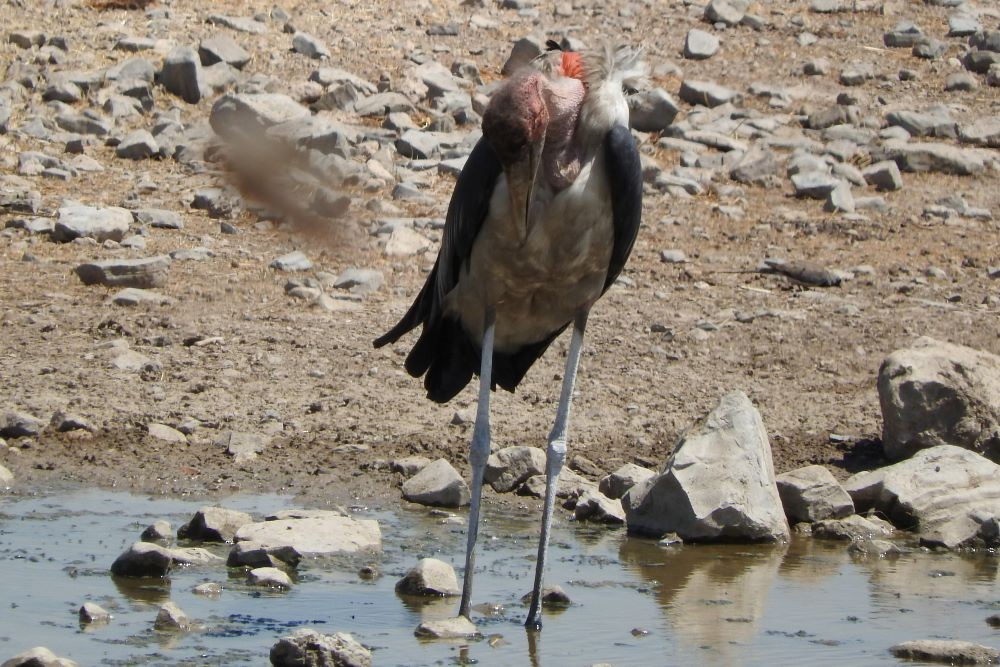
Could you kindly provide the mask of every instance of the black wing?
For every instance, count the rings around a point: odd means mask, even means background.
[[[617,124],[609,132],[605,140],[605,163],[608,176],[613,209],[614,243],[603,292],[607,290],[620,274],[633,248],[641,222],[642,196],[643,179],[640,158],[635,142],[628,128]]]
[[[457,180],[447,212],[442,242],[436,262],[420,292],[407,312],[391,330],[373,342],[376,348],[396,341],[410,331],[423,324],[421,335],[407,357],[405,365],[407,372],[416,378],[426,374],[424,384],[430,398],[437,402],[446,402],[465,386],[479,367],[478,345],[471,341],[458,321],[443,314],[443,299],[456,285],[463,266],[470,256],[474,242],[487,215],[493,191],[503,168],[493,148],[482,138],[474,148]]]

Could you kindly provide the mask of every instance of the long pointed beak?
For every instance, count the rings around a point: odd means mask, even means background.
[[[524,238],[527,236],[531,223],[531,210],[533,198],[533,193],[541,162],[541,156],[544,145],[544,135],[541,140],[531,145],[527,158],[508,168],[506,173],[512,208],[516,215]]]

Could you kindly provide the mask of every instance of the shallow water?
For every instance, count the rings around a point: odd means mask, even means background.
[[[422,509],[356,509],[356,516],[381,520],[385,550],[377,562],[383,575],[372,583],[359,579],[356,569],[368,559],[304,560],[292,592],[270,593],[246,587],[241,577],[219,565],[176,569],[167,581],[121,582],[108,575],[109,564],[154,520],[166,517],[176,528],[204,503],[91,490],[34,498],[0,497],[0,661],[38,644],[85,665],[262,665],[275,639],[302,625],[326,632],[347,631],[372,649],[375,665],[585,665],[607,662],[619,665],[710,664],[859,664],[896,663],[886,648],[903,640],[934,637],[962,639],[997,646],[1000,636],[984,619],[1000,609],[997,556],[913,553],[890,559],[852,558],[843,546],[799,538],[783,547],[714,546],[660,547],[654,542],[625,537],[624,531],[556,520],[547,582],[561,585],[574,601],[568,610],[544,613],[541,635],[528,635],[521,626],[527,609],[518,601],[530,586],[538,523],[535,511],[500,517],[487,506],[473,602],[503,605],[502,614],[473,617],[488,639],[478,642],[425,642],[412,636],[420,621],[456,614],[456,599],[423,603],[400,599],[392,590],[397,579],[422,556],[436,556],[459,567],[464,551],[464,522],[446,519]],[[171,598],[202,628],[184,635],[163,635],[151,629],[159,605]],[[293,506],[288,497],[245,496],[226,499],[224,506],[262,514]],[[77,624],[77,609],[90,599],[115,614],[109,625],[83,630]],[[220,581],[226,589],[217,599],[196,596],[190,589],[204,581]],[[224,556],[227,546],[211,547]]]

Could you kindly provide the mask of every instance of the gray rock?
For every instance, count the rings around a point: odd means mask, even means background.
[[[430,243],[427,238],[412,229],[405,227],[400,227],[393,230],[388,237],[384,250],[385,254],[389,256],[403,257],[417,254],[425,250],[430,247]]]
[[[382,116],[392,112],[404,112],[410,114],[414,113],[416,109],[413,104],[406,96],[396,92],[382,92],[358,100],[355,104],[355,112],[361,117]]]
[[[250,585],[258,586],[275,589],[288,590],[293,587],[292,581],[288,574],[278,568],[272,567],[259,567],[249,571],[248,576],[248,581]]]
[[[985,74],[994,66],[1000,63],[1000,52],[972,49],[965,53],[962,59],[963,65],[970,71],[980,74]]]
[[[267,28],[266,24],[247,17],[242,17],[226,15],[213,14],[208,17],[207,22],[211,24],[218,25],[229,28],[236,31],[252,34],[263,34],[267,32]]]
[[[320,40],[308,33],[302,32],[297,32],[293,35],[292,44],[292,50],[298,53],[314,59],[329,59],[331,54],[327,46]]]
[[[139,129],[131,132],[124,137],[116,148],[116,156],[120,158],[136,160],[147,159],[158,155],[160,151],[160,147],[150,132],[143,129]]]
[[[1000,52],[1000,30],[985,30],[970,36],[969,43],[970,47],[983,51]]]
[[[405,131],[399,139],[394,143],[398,152],[405,157],[416,159],[427,159],[439,155],[442,138],[438,133],[413,129]]]
[[[921,337],[910,347],[895,351],[882,362],[878,378],[878,390],[883,419],[883,446],[887,457],[896,460],[910,456],[920,449],[947,444],[966,448],[979,453],[994,461],[1000,462],[1000,357],[987,352]]]
[[[877,537],[884,537],[892,535],[892,529],[878,522],[870,520],[858,515],[852,515],[841,519],[827,519],[815,522],[812,527],[812,536],[818,539],[849,541],[867,540]]]
[[[808,76],[822,76],[827,74],[830,69],[830,64],[828,60],[824,58],[819,58],[805,62],[803,69],[803,73]]]
[[[609,498],[597,490],[587,490],[578,497],[574,510],[574,516],[576,520],[607,524],[618,525],[625,523],[625,512],[620,500]]]
[[[162,520],[158,520],[145,528],[140,537],[141,541],[148,542],[166,542],[172,537],[173,533],[172,526],[168,521]]]
[[[705,7],[703,18],[710,23],[722,23],[729,27],[735,26],[739,24],[743,18],[746,8],[746,3],[741,0],[711,0]]]
[[[470,500],[470,492],[467,484],[446,459],[438,459],[425,467],[418,473],[406,481],[402,486],[403,498],[409,501],[425,505],[452,507],[467,505]]]
[[[206,582],[195,586],[191,591],[196,595],[212,598],[218,598],[223,593],[223,587],[221,584],[214,582]]]
[[[178,529],[177,538],[206,542],[233,542],[238,531],[242,526],[252,523],[252,517],[247,513],[215,506],[207,506],[196,511],[189,521]]]
[[[375,269],[352,268],[346,269],[338,275],[334,281],[333,286],[337,289],[345,289],[354,294],[365,295],[377,292],[382,285],[384,280],[383,273]]]
[[[723,397],[718,406],[686,432],[676,447],[663,473],[630,489],[623,498],[629,532],[658,536],[674,531],[685,541],[741,540],[756,541],[783,541],[788,539],[789,531],[776,486],[769,442],[761,417],[746,395],[741,392],[733,392]]]
[[[984,118],[959,126],[959,139],[961,142],[994,148],[1000,148],[1000,117],[995,116]]]
[[[134,543],[114,561],[111,567],[111,573],[116,576],[131,577],[165,577],[173,565],[174,561],[171,551],[157,544],[139,541]]]
[[[964,149],[942,143],[915,142],[899,143],[889,141],[877,150],[872,151],[875,160],[892,159],[903,171],[920,172],[935,172],[960,175],[976,175],[982,173],[986,167],[985,157],[974,149]]]
[[[755,185],[763,187],[777,187],[780,182],[780,176],[782,165],[775,153],[765,149],[756,148],[745,153],[733,167],[730,173],[730,178],[740,183]]]
[[[457,617],[423,622],[416,629],[414,633],[417,637],[428,639],[474,639],[482,636],[474,624],[462,615]]]
[[[46,647],[36,647],[16,655],[8,660],[4,661],[0,667],[78,667],[79,664],[69,659],[59,657]]]
[[[36,30],[16,30],[8,33],[7,42],[15,45],[23,49],[31,49],[33,46],[40,47],[45,44],[46,37],[43,32]]]
[[[159,73],[159,82],[171,93],[191,104],[195,104],[211,92],[205,80],[199,55],[192,47],[179,45],[173,48],[164,58],[162,67]]]
[[[785,513],[791,523],[806,522],[814,522],[826,519],[835,519],[851,516],[854,512],[854,506],[850,496],[825,467],[818,465],[811,465],[778,475],[776,481],[778,490]]]
[[[967,72],[955,72],[946,76],[944,86],[945,92],[968,92],[976,90],[979,86],[978,81],[975,76]]]
[[[42,202],[41,193],[32,188],[32,184],[25,180],[16,176],[0,175],[0,210],[16,213],[35,213],[40,209]]]
[[[289,636],[283,637],[271,648],[269,656],[272,667],[372,667],[371,652],[354,639],[350,634],[338,633],[331,635],[324,635],[312,629],[298,629]]]
[[[952,665],[962,665],[995,664],[1000,663],[1000,651],[990,647],[965,641],[953,640],[930,639],[903,642],[892,646],[889,650],[896,658],[908,660],[915,660],[923,662],[937,662]]]
[[[567,593],[558,585],[545,585],[540,592],[540,603],[543,608],[552,609],[564,609],[568,607],[572,604],[571,600]],[[526,604],[530,604],[532,593],[526,593],[521,599],[522,603]]]
[[[909,459],[887,467],[854,475],[844,484],[859,511],[876,510],[901,529],[912,530],[918,534],[922,544],[952,548],[1000,546],[1000,536],[997,532],[997,521],[1000,516],[1000,467],[974,452],[950,445],[942,445],[919,451]]]
[[[381,533],[377,520],[359,520],[331,513],[323,515],[300,518],[285,518],[245,524],[237,532],[234,539],[238,542],[252,541],[269,550],[287,548],[293,549],[304,557],[341,554],[373,553],[381,551]]]
[[[931,136],[947,138],[955,138],[957,134],[957,124],[952,118],[947,107],[937,106],[922,112],[903,110],[892,111],[886,115],[886,121],[889,126],[898,126],[903,128],[912,136]]]
[[[688,260],[686,255],[682,250],[674,249],[667,249],[665,250],[661,250],[660,257],[661,262],[671,264],[679,264],[686,263]]]
[[[241,70],[248,64],[251,58],[250,54],[228,35],[219,34],[202,40],[198,49],[198,54],[202,65],[209,66],[222,62]]]
[[[159,608],[154,624],[154,629],[161,632],[183,632],[191,629],[191,623],[189,618],[186,613],[182,610],[173,601],[168,601]]]
[[[653,471],[635,464],[629,463],[624,465],[600,480],[598,488],[601,493],[610,498],[621,498],[631,487],[648,480],[657,474]]]
[[[966,14],[957,13],[949,16],[948,21],[949,30],[946,36],[953,37],[960,37],[973,35],[982,29],[982,25],[977,17]]]
[[[946,43],[936,39],[930,38],[924,38],[913,45],[911,52],[913,56],[925,59],[934,60],[938,59],[944,56],[947,51],[948,47]]]
[[[290,121],[303,120],[310,117],[310,111],[287,95],[272,93],[244,93],[240,94],[228,94],[221,97],[213,104],[209,120],[213,129],[219,136],[236,141],[245,139],[246,134],[252,135],[267,129]]]
[[[738,103],[740,96],[738,92],[710,81],[702,81],[685,79],[680,86],[679,97],[689,104],[710,107],[716,107],[729,102]]]
[[[129,230],[132,220],[132,213],[124,208],[114,207],[94,207],[68,202],[59,208],[57,220],[53,229],[53,240],[60,242],[68,242],[80,237],[92,238],[99,243],[109,240],[121,241]]]
[[[81,264],[74,270],[84,285],[93,285],[97,284],[110,287],[132,287],[146,289],[164,287],[167,283],[170,260],[167,256],[157,256],[152,258],[111,260]]]
[[[141,209],[133,212],[133,216],[136,222],[155,228],[168,229],[183,229],[184,225],[181,215],[172,211],[160,209]]]
[[[303,555],[289,545],[273,546],[268,546],[252,541],[242,541],[235,543],[228,556],[226,563],[228,567],[248,567],[252,568],[271,567],[297,567]]]
[[[144,304],[155,305],[168,305],[173,303],[173,299],[162,294],[145,289],[133,288],[124,288],[108,298],[108,302],[115,305],[132,307]]]
[[[79,430],[92,432],[96,429],[88,420],[79,415],[71,413],[65,413],[62,411],[56,411],[52,416],[50,420],[50,425],[58,432],[67,432]]]
[[[841,181],[827,196],[824,206],[824,210],[830,212],[836,212],[853,213],[855,209],[855,202],[849,185],[845,182]]]
[[[177,430],[164,424],[156,423],[151,423],[147,425],[147,433],[151,438],[165,442],[174,443],[186,443],[187,439],[184,434]]]
[[[290,272],[306,271],[312,268],[313,264],[303,252],[299,251],[292,251],[273,260],[269,265],[273,269]]]
[[[627,98],[630,113],[629,122],[633,129],[644,132],[654,132],[661,131],[669,127],[679,112],[679,108],[669,94],[661,88],[654,89],[638,93]]]
[[[83,625],[88,625],[107,624],[111,619],[111,614],[99,605],[92,602],[85,602],[78,611],[78,616],[79,622]]]
[[[220,447],[225,449],[227,454],[234,457],[234,462],[238,464],[254,460],[260,452],[264,451],[270,444],[270,439],[265,435],[247,432],[225,431],[216,439],[215,444]]]
[[[863,169],[862,173],[866,182],[874,187],[879,191],[893,191],[901,189],[903,185],[901,174],[898,167],[894,161],[882,161],[873,164]]]
[[[432,462],[429,458],[421,456],[410,456],[404,457],[390,461],[389,466],[391,471],[402,475],[405,477],[410,477],[417,473]]]
[[[697,29],[691,29],[687,34],[685,41],[683,52],[684,58],[695,60],[702,60],[710,58],[717,53],[720,47],[719,39],[713,35],[704,31]]]
[[[537,475],[544,474],[546,465],[546,456],[545,451],[537,447],[523,446],[512,446],[500,450],[490,455],[488,459],[484,477],[484,481],[492,486],[495,491],[502,493],[512,492],[530,477]]]
[[[456,574],[452,566],[440,560],[433,558],[423,558],[400,579],[395,586],[395,590],[398,594],[422,596],[437,596],[444,597],[461,595],[461,589],[458,585]]]
[[[815,199],[826,199],[837,187],[841,185],[842,181],[828,174],[818,171],[807,171],[809,172],[796,173],[791,176],[791,180],[797,196]]]
[[[2,421],[0,421],[0,437],[7,438],[33,437],[38,435],[44,426],[44,421],[27,413],[14,410],[7,410],[3,415]]]
[[[1000,87],[1000,63],[991,65],[987,72],[986,81],[986,84],[992,87]],[[2,127],[2,122],[0,122],[0,127]],[[0,113],[2,113],[2,109],[0,109]]]
[[[892,30],[885,33],[883,39],[885,46],[892,48],[910,48],[921,39],[925,36],[922,30],[910,21],[906,20],[900,20]]]

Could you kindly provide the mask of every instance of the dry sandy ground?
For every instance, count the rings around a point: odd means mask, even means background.
[[[101,145],[90,151],[107,169],[66,182],[36,178],[49,212],[66,196],[92,204],[118,205],[144,178],[157,184],[140,203],[184,213],[183,231],[152,230],[145,252],[57,243],[16,233],[1,237],[0,408],[24,410],[46,420],[57,410],[83,415],[97,430],[10,440],[0,459],[24,488],[82,482],[156,493],[220,493],[256,490],[302,494],[313,503],[398,497],[398,482],[384,463],[402,455],[445,456],[466,474],[467,419],[476,403],[472,384],[446,407],[425,401],[420,384],[401,370],[407,344],[374,351],[370,341],[394,323],[421,285],[434,253],[407,259],[386,259],[372,237],[347,247],[317,246],[243,216],[235,221],[243,233],[222,236],[218,222],[185,206],[193,190],[214,183],[211,173],[193,173],[172,161],[128,162]],[[611,290],[592,313],[571,428],[570,450],[609,471],[629,461],[659,467],[684,429],[729,390],[745,390],[764,415],[779,473],[809,463],[828,464],[839,476],[879,463],[881,422],[874,380],[885,355],[924,334],[1000,354],[998,283],[985,270],[1000,263],[997,221],[924,219],[922,208],[953,192],[1000,215],[997,173],[978,177],[906,174],[904,190],[885,195],[893,210],[854,221],[822,212],[820,202],[793,199],[789,184],[777,189],[746,187],[744,197],[722,201],[712,194],[681,200],[654,193],[646,198],[643,226],[623,284]],[[943,38],[948,10],[915,2],[887,2],[886,13],[813,14],[805,2],[766,2],[754,8],[773,26],[759,33],[745,26],[724,31],[722,52],[707,62],[682,61],[679,54],[687,29],[703,25],[699,9],[676,2],[629,3],[575,2],[568,16],[554,16],[546,6],[536,20],[499,7],[471,8],[452,2],[373,3],[364,0],[286,5],[297,27],[327,41],[335,64],[374,82],[382,71],[398,78],[407,54],[423,49],[448,66],[455,58],[475,61],[487,80],[496,78],[513,39],[542,29],[592,42],[607,34],[644,45],[652,65],[677,63],[688,77],[711,79],[744,90],[752,80],[806,89],[790,112],[832,104],[841,62],[869,62],[888,77],[852,89],[865,113],[880,117],[880,103],[956,103],[955,118],[966,120],[1000,113],[999,88],[944,94],[941,81],[954,67],[881,48],[881,34],[904,16]],[[208,11],[247,16],[270,9],[271,3],[174,1],[167,22],[150,22],[143,13],[7,2],[0,9],[0,25],[67,36],[71,48],[66,68],[97,69],[128,57],[110,48],[121,35],[151,36],[191,44],[222,29],[203,22]],[[110,290],[83,286],[71,271],[80,261],[165,253],[196,245],[209,247],[216,256],[205,262],[173,262],[167,293],[174,305],[131,309],[104,304]],[[271,259],[298,246],[307,251],[318,269],[336,273],[352,265],[383,270],[386,284],[354,313],[326,313],[285,296],[286,275],[267,268]],[[492,401],[494,446],[543,445],[555,410],[567,339],[559,339],[515,394],[497,393]],[[229,33],[256,56],[248,69],[292,82],[304,81],[317,63],[289,52],[290,37],[273,24],[265,36]],[[804,258],[839,270],[869,264],[875,271],[833,288],[811,289],[753,271],[764,257]],[[272,445],[254,461],[237,465],[213,441],[225,429],[273,434]],[[143,377],[109,368],[107,343],[120,338],[161,364],[162,373]],[[203,423],[183,445],[153,440],[144,431],[152,421],[176,425],[194,417]],[[42,149],[59,155],[61,149],[9,134],[0,138],[3,173],[15,173],[17,152]],[[405,208],[410,216],[442,216],[454,179],[442,175],[433,186],[436,205]],[[345,225],[366,230],[375,217],[364,204],[389,193],[359,193]],[[160,89],[157,106],[180,105],[185,121],[206,117],[212,100],[188,107]],[[827,76],[804,78],[795,73],[804,61],[819,57],[835,63]],[[427,37],[426,25],[458,21],[460,37]],[[671,248],[686,252],[687,264],[662,264],[659,252]],[[799,18],[820,40],[810,47],[798,46]],[[678,160],[649,141],[643,149],[669,166]],[[919,72],[917,81],[902,83],[893,77],[903,65]],[[475,14],[497,22],[493,29],[473,29],[467,22]],[[6,43],[0,49],[0,66],[24,54]],[[222,338],[201,348],[183,342],[193,336]],[[657,82],[676,94],[680,79],[670,74]],[[942,268],[948,278],[926,277],[929,267]],[[736,219],[719,210],[720,204],[738,207]],[[750,98],[746,105],[767,111],[765,104]]]

